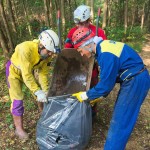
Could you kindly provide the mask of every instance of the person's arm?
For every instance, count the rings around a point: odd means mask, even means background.
[[[103,40],[107,40],[107,38],[105,34],[104,30],[103,30],[100,28],[98,28],[98,36],[103,38]]]
[[[64,49],[65,48],[73,48],[73,46],[71,42],[71,39],[69,38],[68,37],[65,41]]]
[[[100,82],[98,82],[98,84],[94,87],[88,91],[86,93],[89,99],[92,100],[93,100],[99,97],[108,95],[113,88],[116,82],[116,78],[118,73],[119,67],[119,61],[118,57],[117,57],[114,55],[110,53],[106,52],[101,54],[100,58],[98,58],[98,63],[99,63],[101,68],[99,69],[101,69],[100,74]]]
[[[50,67],[46,64],[48,64],[48,61],[49,63],[51,59],[50,58],[46,60],[45,60],[42,65],[42,66],[39,70],[39,82],[41,87],[44,92],[48,92],[48,88],[50,87],[48,87],[49,83],[48,78]]]
[[[32,53],[30,49],[26,46],[22,46],[21,48],[20,46],[20,58],[21,62],[20,63],[20,67],[22,75],[23,80],[27,87],[34,93],[39,90],[40,90],[40,88],[36,82],[35,78],[34,77],[32,70],[33,71],[32,65],[31,62],[32,58],[33,60],[32,55]]]
[[[76,26],[75,28],[72,28],[69,32],[65,41],[64,49],[65,48],[74,48],[73,44],[72,43],[72,36],[75,30],[76,30]]]

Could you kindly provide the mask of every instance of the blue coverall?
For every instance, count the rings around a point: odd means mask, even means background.
[[[150,77],[148,72],[144,65],[142,60],[138,54],[130,47],[123,43],[109,40],[105,40],[98,43],[96,49],[96,58],[101,70],[100,73],[100,82],[96,86],[91,89],[87,91],[87,95],[90,100],[95,99],[99,97],[108,95],[115,85],[117,80],[120,84],[120,88],[117,99],[115,105],[114,110],[109,129],[105,145],[103,150],[124,150],[127,142],[135,125],[141,106],[149,90],[150,84]]]

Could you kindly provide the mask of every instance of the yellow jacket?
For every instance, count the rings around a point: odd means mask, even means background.
[[[16,46],[15,51],[11,58],[11,61],[13,65],[21,71],[21,74],[24,82],[29,89],[34,93],[41,88],[39,86],[36,82],[35,78],[33,74],[34,69],[38,69],[39,77],[39,82],[42,89],[42,90],[46,92],[48,89],[48,75],[49,69],[47,65],[48,61],[49,63],[51,59],[50,57],[46,59],[41,61],[40,58],[40,56],[38,52],[38,47],[39,41],[37,40],[33,40],[35,41],[26,41]]]

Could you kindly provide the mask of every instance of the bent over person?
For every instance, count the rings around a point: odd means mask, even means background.
[[[115,85],[116,81],[120,83],[120,89],[116,100],[112,117],[105,145],[103,150],[124,150],[127,142],[135,125],[142,104],[149,90],[150,84],[150,77],[148,71],[143,63],[143,62],[139,55],[129,46],[127,44],[110,40],[102,40],[102,38],[95,36],[84,36],[87,38],[81,38],[80,34],[82,34],[82,37],[89,32],[88,28],[77,29],[73,36],[73,43],[78,44],[78,48],[77,51],[80,52],[81,56],[85,56],[89,58],[94,55],[99,65],[101,70],[100,75],[100,81],[92,88],[87,91],[82,91],[78,93],[72,94],[81,102],[88,100],[92,103],[98,98],[107,96],[111,91]]]
[[[37,96],[37,101],[40,102],[45,102],[47,101],[46,96],[48,89],[48,75],[49,69],[47,64],[49,63],[53,54],[56,53],[58,45],[59,45],[59,39],[57,35],[54,31],[50,30],[44,30],[39,36],[39,40],[30,41],[26,41],[16,46],[15,51],[12,56],[10,60],[10,61],[7,62],[6,67],[6,74],[10,97],[11,99],[11,111],[13,118],[15,126],[15,134],[21,139],[26,139],[28,138],[28,134],[26,132],[23,127],[23,115],[24,113],[23,98],[22,83],[24,82],[27,87]],[[38,85],[33,74],[33,70],[38,69],[39,77],[39,84],[41,85]]]
[[[67,36],[67,38],[65,42],[64,48],[78,48],[78,47],[77,43],[75,46],[73,43],[73,35],[76,30],[83,27],[86,27],[90,29],[89,31],[92,32],[93,35],[96,35],[96,25],[95,27],[91,22],[91,17],[90,19],[91,14],[90,7],[86,5],[80,5],[79,8],[78,6],[74,12],[74,21],[76,25],[75,27],[71,28]],[[95,61],[93,68],[91,82],[90,87],[91,87],[95,86],[98,82],[98,76],[99,72],[97,63]],[[98,33],[97,37],[98,36],[103,38],[104,41],[106,38],[106,36],[104,32],[101,28],[98,28]],[[96,113],[96,106],[95,104],[92,108],[92,116],[94,117]]]

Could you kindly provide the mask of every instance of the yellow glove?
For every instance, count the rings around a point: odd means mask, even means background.
[[[86,92],[80,92],[72,94],[72,96],[75,96],[78,100],[78,101],[82,102],[88,99]]]
[[[100,102],[103,98],[104,97],[100,97],[95,99],[91,101],[90,102],[91,106],[94,106],[95,103]]]

